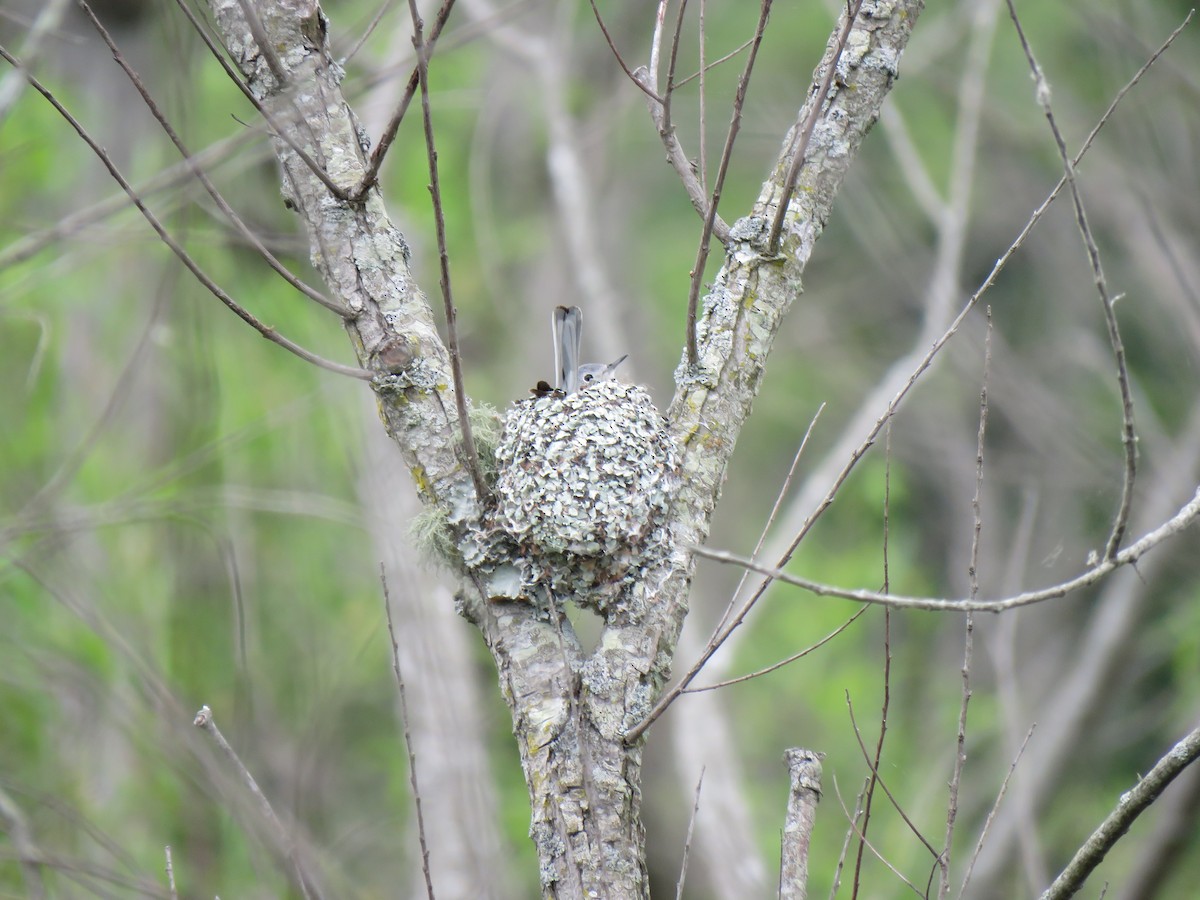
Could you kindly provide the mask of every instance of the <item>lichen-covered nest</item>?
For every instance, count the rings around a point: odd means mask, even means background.
[[[567,396],[553,395],[519,403],[508,412],[496,454],[499,471],[496,487],[498,506],[495,522],[532,558],[536,581],[554,567],[570,567],[575,577],[589,573],[591,583],[600,584],[620,578],[641,560],[644,548],[660,521],[678,480],[678,455],[664,421],[643,388],[610,380],[598,383]]]

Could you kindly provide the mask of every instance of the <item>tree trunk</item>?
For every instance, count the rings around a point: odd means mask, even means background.
[[[752,405],[778,326],[800,289],[800,279],[842,181],[897,74],[898,60],[923,4],[917,0],[863,2],[815,124],[785,217],[779,254],[766,256],[767,237],[808,110],[803,109],[751,214],[733,225],[725,259],[698,321],[697,365],[682,364],[666,423],[679,478],[656,525],[654,553],[628,548],[639,561],[600,604],[594,574],[562,563],[538,569],[549,581],[511,576],[539,566],[516,541],[499,536],[495,509],[480,501],[460,457],[448,352],[436,333],[430,308],[412,278],[405,239],[391,224],[375,189],[360,202],[338,200],[295,149],[299,145],[339,188],[353,192],[364,171],[363,139],[339,86],[340,70],[327,51],[325,18],[313,0],[275,0],[255,5],[259,23],[247,23],[240,0],[210,0],[217,26],[251,93],[262,103],[275,134],[285,197],[308,226],[314,264],[349,312],[345,325],[362,366],[378,373],[373,383],[386,429],[400,447],[423,500],[444,512],[449,560],[461,577],[459,600],[464,615],[479,628],[494,658],[511,715],[531,800],[531,834],[539,854],[541,884],[546,897],[648,897],[649,889],[640,812],[642,722],[663,690],[683,621],[693,564],[689,547],[704,542],[734,444]],[[595,609],[605,621],[596,649],[582,648],[562,610],[568,601]],[[807,97],[812,102],[838,54],[835,30]]]

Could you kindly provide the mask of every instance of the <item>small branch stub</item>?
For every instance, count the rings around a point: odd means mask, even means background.
[[[786,751],[784,757],[790,773],[790,790],[782,843],[780,886],[779,897],[783,900],[804,900],[807,893],[807,863],[812,831],[815,823],[816,810],[821,794],[821,760],[825,754],[801,748],[791,748]]]

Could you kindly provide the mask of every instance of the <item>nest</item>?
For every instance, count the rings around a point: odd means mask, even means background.
[[[524,564],[522,581],[528,589],[547,584],[556,593],[567,592],[586,605],[601,609],[619,590],[619,584],[667,541],[661,523],[678,479],[678,455],[664,422],[643,387],[611,381],[601,382],[567,396],[553,395],[521,402],[508,412],[496,454],[498,466],[496,524],[520,549]],[[589,600],[579,592],[593,591]]]

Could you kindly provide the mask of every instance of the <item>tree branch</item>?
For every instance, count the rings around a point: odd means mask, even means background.
[[[1069,864],[1041,896],[1041,900],[1063,900],[1074,895],[1086,879],[1142,812],[1148,808],[1171,782],[1200,756],[1200,726],[1181,740],[1155,764],[1151,771],[1132,788],[1120,797],[1118,804],[1076,853]]]
[[[945,599],[905,596],[868,591],[843,589],[802,578],[736,555],[699,546],[691,547],[694,554],[719,562],[742,566],[780,581],[800,587],[814,594],[903,609],[964,612],[974,611],[997,612],[1031,605],[1064,596],[1100,581],[1119,567],[1133,564],[1161,542],[1189,527],[1200,515],[1200,488],[1192,499],[1167,521],[1113,557],[1101,560],[1079,576],[1053,586],[994,600]]]
[[[408,245],[389,220],[376,192],[358,203],[331,197],[325,179],[350,191],[361,183],[366,166],[355,120],[341,92],[339,70],[328,50],[325,19],[316,0],[280,0],[261,18],[269,39],[284,67],[288,88],[285,92],[262,63],[256,43],[237,0],[210,0],[210,8],[230,55],[272,124],[282,132],[275,150],[282,166],[284,198],[302,217],[308,227],[314,264],[332,291],[348,309],[347,331],[361,363],[374,373],[380,413],[389,434],[397,441],[424,501],[443,505],[452,528],[474,516],[478,506],[474,483],[456,452],[455,423],[447,413],[456,407],[448,352],[437,333],[431,310],[412,275]],[[317,175],[296,149],[306,143],[324,164],[323,177]]]

